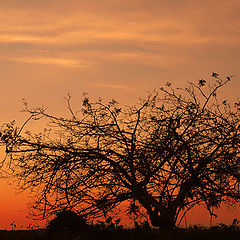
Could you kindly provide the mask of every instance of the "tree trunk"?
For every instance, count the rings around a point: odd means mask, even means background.
[[[167,230],[165,231],[174,230],[175,227],[174,216],[169,213],[160,213],[160,216],[158,212],[159,211],[150,211],[152,212],[148,212],[149,216],[152,226],[157,227],[161,230]]]
[[[169,209],[162,205],[157,201],[150,195],[145,191],[141,189],[140,189],[138,193],[138,200],[141,205],[146,209],[151,222],[152,226],[157,227],[162,230],[167,230],[165,231],[174,230],[175,228],[175,211]]]
[[[155,227],[158,227],[159,229],[168,231],[169,230],[173,230],[175,227],[175,214],[171,211],[166,208],[161,207],[162,210],[159,210],[159,207],[153,207],[148,203],[144,201],[145,202],[141,202],[142,206],[146,209],[151,222],[151,225]]]

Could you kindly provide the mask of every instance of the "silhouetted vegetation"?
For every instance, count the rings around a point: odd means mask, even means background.
[[[240,133],[240,103],[218,98],[218,92],[232,78],[221,79],[217,73],[212,73],[213,83],[202,79],[195,83],[191,83],[185,88],[173,88],[171,84],[167,82],[166,87],[153,92],[133,106],[122,107],[114,100],[106,103],[102,100],[93,101],[85,94],[82,103],[82,108],[77,113],[72,109],[70,95],[67,99],[67,105],[70,113],[69,117],[51,115],[45,108],[30,108],[25,101],[25,110],[29,115],[28,120],[20,127],[16,127],[14,122],[3,125],[1,129],[1,141],[6,147],[6,157],[4,161],[12,172],[13,177],[19,181],[20,188],[33,190],[37,193],[32,208],[35,214],[41,213],[43,217],[47,217],[62,209],[68,209],[82,215],[87,222],[95,221],[100,218],[112,220],[122,210],[136,222],[144,218],[151,220],[151,225],[166,230],[175,228],[190,209],[199,204],[204,204],[208,210],[211,216],[215,216],[213,207],[219,207],[221,203],[235,204],[239,202],[240,196],[240,163],[239,159]],[[37,135],[28,131],[24,132],[25,126],[29,121],[39,121],[43,119],[48,120],[47,128]]]
[[[239,225],[235,224],[227,225],[221,224],[208,228],[197,225],[193,225],[186,229],[184,228],[179,228],[174,231],[162,231],[157,229],[153,229],[145,222],[134,229],[127,229],[109,226],[108,224],[101,223],[101,228],[99,224],[94,225],[90,225],[86,228],[82,228],[82,226],[80,223],[79,227],[72,230],[66,228],[62,229],[45,229],[29,230],[25,231],[21,230],[9,231],[0,231],[0,239],[5,240],[17,239],[20,240],[74,240],[82,239],[91,240],[95,239],[104,240],[146,240],[144,239],[153,240],[226,240],[224,239],[232,240],[239,239],[240,233],[240,229]]]
[[[73,212],[69,210],[62,210],[56,214],[56,217],[52,219],[49,223],[47,227],[48,230],[53,231],[70,230],[68,231],[84,230],[88,228],[88,226],[84,218]]]

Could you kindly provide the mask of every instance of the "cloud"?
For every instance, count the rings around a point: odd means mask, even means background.
[[[37,3],[33,5],[36,9],[24,9],[17,5],[16,9],[6,8],[1,10],[1,20],[0,24],[1,32],[0,41],[25,42],[47,44],[65,44],[78,43],[107,40],[119,40],[124,41],[131,40],[149,43],[154,42],[174,44],[203,44],[207,42],[231,42],[233,37],[237,35],[238,23],[234,11],[237,7],[236,1],[227,1],[228,3],[220,3],[216,4],[216,1],[202,1],[205,3],[198,3],[198,1],[181,1],[181,5],[177,0],[169,2],[168,1],[144,0],[127,2],[119,1],[92,1],[91,3],[84,1],[71,1],[68,3],[61,0],[59,4],[55,1],[50,1],[55,8],[42,11],[37,8]],[[21,1],[24,6],[32,1]],[[70,10],[62,11],[64,7]],[[11,2],[16,4],[16,0]]]
[[[95,82],[88,83],[88,87],[89,86],[95,87],[100,88],[98,87],[103,88],[118,89],[131,91],[132,89],[133,88],[127,85],[117,84],[113,84],[105,82],[99,82],[93,81]]]
[[[236,0],[223,1],[211,0],[204,0],[200,1],[194,0],[133,0],[129,1],[115,0],[93,0],[89,1],[77,0],[48,0],[37,1],[31,0],[7,0],[1,0],[0,5],[0,48],[6,50],[2,51],[2,59],[10,60],[9,64],[14,62],[31,63],[36,67],[41,64],[57,66],[65,71],[67,67],[72,69],[91,68],[91,74],[82,76],[85,78],[98,77],[100,70],[103,79],[108,78],[109,67],[113,67],[114,71],[121,72],[126,68],[133,79],[137,76],[138,68],[150,75],[149,68],[158,73],[164,70],[169,71],[169,75],[176,71],[187,72],[193,65],[198,70],[200,66],[209,68],[217,62],[217,66],[221,67],[227,65],[237,66],[236,60],[239,54],[239,42],[240,2]],[[226,55],[231,49],[231,56]],[[225,61],[233,58],[234,61]]]
[[[24,63],[29,63],[42,64],[53,65],[57,65],[65,67],[78,68],[89,68],[90,66],[89,64],[81,62],[76,60],[70,59],[57,58],[41,57],[23,57],[19,58],[10,58],[7,60],[11,61],[14,61]]]

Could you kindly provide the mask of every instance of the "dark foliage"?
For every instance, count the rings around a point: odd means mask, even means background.
[[[208,228],[196,225],[194,225],[186,229],[180,229],[179,228],[177,236],[178,235],[180,239],[189,240],[226,240],[224,239],[232,240],[236,240],[240,238],[240,228],[239,226],[235,224],[227,225],[223,224],[219,224],[219,225]]]
[[[101,240],[147,240],[201,240],[235,240],[239,239],[240,233],[240,229],[239,225],[233,222],[233,224],[229,225],[220,224],[216,226],[209,228],[204,227],[197,225],[192,226],[186,229],[184,228],[180,228],[174,231],[163,231],[156,229],[151,229],[147,222],[143,222],[134,229],[112,228],[107,223],[101,224],[106,226],[99,228],[99,225],[92,225],[87,229],[83,230],[79,229],[73,231],[64,229],[60,229],[56,231],[40,229],[36,230],[29,230],[25,231],[21,230],[17,231],[0,231],[0,240],[13,240],[17,239],[22,240],[75,240],[79,239],[94,240],[96,239]]]
[[[47,227],[48,230],[53,231],[61,231],[65,230],[72,231],[76,231],[87,230],[89,226],[86,222],[86,220],[81,216],[80,216],[74,212],[69,210],[62,210],[56,214],[56,217],[52,219],[49,223]]]

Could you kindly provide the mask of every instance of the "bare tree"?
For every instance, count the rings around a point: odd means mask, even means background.
[[[239,202],[240,196],[239,119],[240,103],[231,104],[224,100],[219,103],[218,92],[232,78],[221,79],[216,72],[212,74],[214,83],[210,84],[201,78],[196,84],[190,83],[186,89],[174,89],[169,82],[166,87],[150,93],[146,99],[141,99],[135,106],[120,107],[116,100],[106,103],[101,100],[92,103],[85,94],[81,111],[75,113],[71,106],[70,96],[66,97],[70,116],[66,118],[55,116],[48,113],[47,109],[39,108],[31,109],[25,102],[25,111],[29,114],[29,118],[21,128],[15,127],[14,123],[4,124],[1,129],[1,141],[6,147],[6,157],[3,163],[11,169],[11,173],[18,182],[21,189],[31,189],[35,194],[35,200],[32,207],[45,217],[57,210],[65,208],[73,210],[85,216],[89,219],[104,216],[111,216],[116,209],[125,209],[134,214],[146,213],[153,226],[165,229],[174,228],[191,208],[199,204],[204,204],[213,217],[213,206],[219,206],[222,202],[235,203]],[[48,127],[38,134],[23,131],[27,122],[48,119]]]

